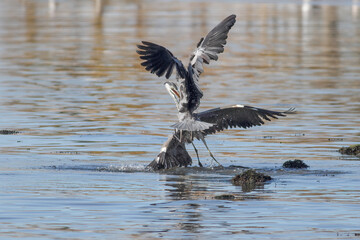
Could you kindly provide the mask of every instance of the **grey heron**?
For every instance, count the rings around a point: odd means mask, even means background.
[[[163,145],[159,154],[149,165],[152,169],[165,169],[173,167],[187,166],[192,164],[192,160],[184,145],[191,142],[196,152],[199,166],[202,167],[199,157],[198,152],[193,143],[194,139],[201,140],[209,152],[211,157],[220,165],[211,152],[208,147],[205,140],[205,136],[228,128],[237,127],[247,128],[264,124],[264,120],[271,121],[271,118],[275,118],[293,112],[293,109],[283,112],[274,111],[242,105],[235,105],[228,107],[220,107],[197,113],[195,112],[199,106],[203,93],[199,86],[199,77],[204,72],[203,65],[208,64],[213,60],[218,60],[218,54],[223,53],[229,31],[235,23],[236,15],[230,15],[221,22],[208,33],[205,37],[200,39],[196,49],[191,55],[189,63],[187,67],[166,48],[154,43],[143,41],[141,45],[137,45],[140,59],[144,60],[141,64],[148,71],[155,74],[159,77],[165,75],[166,80],[170,78],[175,68],[176,72],[176,82],[167,81],[164,85],[176,104],[179,121],[171,126],[176,130],[174,132]]]

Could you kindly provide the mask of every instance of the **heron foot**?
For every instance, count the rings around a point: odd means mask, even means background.
[[[201,167],[203,167],[202,163],[201,163],[199,158],[198,151],[193,142],[192,143],[193,147],[197,156],[199,167],[203,168]]]
[[[223,169],[223,166],[218,162],[210,151],[209,150],[210,155],[215,162],[220,166],[218,167],[222,167]]]
[[[206,142],[204,138],[201,138],[201,139],[203,142],[209,153],[212,158],[219,166],[220,167],[224,168],[223,167],[218,161],[217,161],[208,147]]]

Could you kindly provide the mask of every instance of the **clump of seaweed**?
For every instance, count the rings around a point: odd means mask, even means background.
[[[356,144],[352,145],[348,147],[341,147],[339,150],[339,151],[341,154],[354,155],[360,155],[360,144]]]
[[[297,159],[293,160],[289,160],[283,163],[283,167],[286,168],[296,168],[299,169],[306,168],[310,167],[301,160]]]
[[[214,197],[215,199],[220,200],[234,200],[235,198],[235,196],[231,194],[222,194],[224,195],[219,195]]]
[[[232,181],[233,185],[242,186],[242,191],[247,192],[251,191],[254,189],[258,186],[262,186],[265,182],[270,180],[273,179],[269,176],[262,173],[257,172],[253,169],[249,169],[240,174],[239,174],[232,178]]]
[[[0,135],[8,135],[17,134],[20,132],[13,130],[0,130]]]

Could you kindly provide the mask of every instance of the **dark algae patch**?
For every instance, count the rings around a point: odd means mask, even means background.
[[[296,168],[299,169],[306,168],[310,167],[301,160],[297,159],[293,160],[289,160],[283,163],[283,167],[286,168]]]
[[[271,177],[255,171],[254,169],[249,169],[240,174],[236,175],[232,180],[232,183],[235,185],[240,185],[244,183],[262,183],[271,180]]]
[[[214,197],[215,199],[220,200],[234,200],[235,198],[235,196],[230,194],[222,194],[224,195],[219,195]]]
[[[360,144],[354,144],[356,145],[352,145],[348,147],[343,147],[339,149],[339,151],[341,154],[354,155],[360,155]]]
[[[8,135],[17,134],[20,132],[13,130],[0,130],[0,135]]]
[[[240,174],[236,175],[232,180],[233,185],[242,186],[242,191],[247,192],[252,191],[257,186],[262,185],[267,181],[273,179],[269,176],[262,173],[257,172],[253,169],[249,169]]]

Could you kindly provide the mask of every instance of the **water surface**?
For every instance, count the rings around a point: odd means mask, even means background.
[[[339,155],[338,148],[360,142],[360,7],[357,1],[294,1],[288,2],[202,1],[67,1],[5,0],[0,2],[0,129],[17,130],[18,134],[0,136],[0,237],[6,239],[18,238],[49,239],[112,239],[116,238],[153,239],[203,239],[207,238],[286,239],[295,237],[305,239],[353,239],[360,235],[359,219],[360,195],[359,158]],[[164,45],[185,63],[199,39],[221,20],[232,13],[237,14],[237,21],[230,33],[226,47],[218,62],[212,62],[201,77],[201,87],[204,92],[200,110],[237,103],[282,111],[296,106],[298,113],[251,129],[232,129],[206,139],[216,158],[227,168],[223,170],[214,169],[205,147],[199,142],[195,142],[206,168],[179,169],[157,173],[147,171],[143,168],[156,156],[177,118],[175,105],[163,86],[163,80],[143,70],[135,50],[142,39]],[[230,165],[239,165],[257,169],[273,177],[271,182],[249,192],[230,183],[230,178],[243,170]],[[306,170],[285,170],[280,167],[288,159],[303,159],[311,168]],[[236,200],[218,200],[213,197],[232,193]],[[196,155],[189,145],[189,151],[195,161]]]

